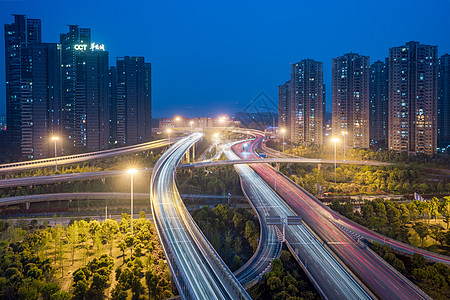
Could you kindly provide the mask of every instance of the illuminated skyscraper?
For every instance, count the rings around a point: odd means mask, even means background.
[[[333,59],[332,64],[332,128],[334,136],[342,136],[342,132],[347,132],[345,139],[345,147],[369,148],[369,57],[353,53],[349,53]]]
[[[447,148],[450,144],[450,54],[445,54],[439,59],[438,66],[438,132],[438,146],[441,148]]]
[[[50,135],[60,129],[61,94],[60,67],[61,49],[59,44],[49,43],[41,43],[41,21],[36,19],[28,19],[23,15],[14,15],[14,23],[5,25],[6,66],[7,118],[8,141],[13,147],[13,151],[16,158],[20,156],[27,158],[44,158],[49,156]]]
[[[289,131],[290,131],[290,107],[289,109],[290,104],[291,88],[290,81],[288,81],[284,84],[278,86],[278,125],[279,129],[284,128]]]
[[[22,108],[21,104],[22,84],[22,50],[24,47],[41,44],[41,20],[37,19],[27,19],[25,15],[14,15],[14,23],[10,24],[5,24],[4,28],[5,40],[5,56],[6,78],[6,105],[8,141],[13,148],[15,153],[20,153],[22,133]]]
[[[122,145],[131,145],[144,142],[149,140],[151,136],[151,64],[145,62],[144,57],[132,57],[127,56],[117,58],[116,63],[117,76],[116,77],[117,82],[110,85],[116,86],[118,90],[111,92],[116,95],[114,111],[116,112],[112,116],[111,121],[114,125],[112,127],[115,132],[111,135],[116,137],[115,143]]]
[[[322,62],[318,62],[310,59],[305,59],[297,63],[291,65],[291,73],[290,88],[291,94],[289,99],[290,103],[290,110],[288,135],[293,143],[300,144],[323,144],[323,120],[324,102],[323,98],[324,94],[323,89],[323,66]]]
[[[401,151],[406,151],[412,153],[424,153],[428,155],[432,155],[436,153],[437,141],[437,64],[438,60],[437,53],[437,46],[424,45],[417,42],[409,42],[402,46],[389,49],[389,64],[388,68],[389,76],[389,131],[388,148],[392,150]]]
[[[69,32],[60,35],[60,41],[62,48],[62,129],[63,136],[62,141],[66,152],[94,151],[108,148],[109,134],[108,75],[108,52],[104,50],[104,46],[91,42],[91,30],[87,28],[81,28],[77,25],[69,25]]]
[[[370,144],[379,147],[383,147],[387,146],[388,113],[387,109],[388,105],[388,76],[387,67],[385,63],[381,61],[377,61],[370,66],[370,117],[369,115],[370,124],[369,128]]]

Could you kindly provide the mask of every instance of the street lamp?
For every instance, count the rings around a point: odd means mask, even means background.
[[[170,143],[171,137],[171,132],[172,130],[171,129],[167,129],[168,137]]]
[[[343,161],[344,160],[345,161],[346,148],[345,139],[345,135],[349,134],[348,133],[347,131],[342,131],[343,141],[344,157]]]
[[[336,171],[337,159],[337,155],[336,146],[339,141],[339,139],[335,137],[336,138],[332,138],[332,142],[334,143],[335,147],[334,146],[335,150],[335,165],[334,163],[335,167],[335,185],[336,183]]]
[[[191,128],[191,132],[193,127],[194,121],[190,121],[189,123]]]
[[[130,174],[131,180],[131,208],[130,212],[131,216],[131,234],[133,235],[133,201],[133,175],[137,173],[137,170],[133,168],[127,171],[128,174]]]
[[[54,141],[54,145],[55,157],[55,174],[57,171],[57,142],[59,139],[59,137],[57,136],[53,136],[52,135],[51,140]]]
[[[284,143],[285,145],[284,138],[286,130],[285,128],[281,128],[280,132],[282,133],[282,145],[283,155],[284,153]]]

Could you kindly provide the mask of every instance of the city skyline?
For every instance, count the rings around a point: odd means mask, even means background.
[[[213,116],[223,112],[231,114],[244,108],[259,92],[264,91],[276,102],[278,85],[287,79],[288,64],[308,58],[323,62],[324,82],[327,89],[326,111],[331,111],[331,59],[344,53],[356,52],[370,57],[370,63],[385,59],[388,55],[389,48],[401,45],[412,40],[439,47],[439,56],[450,52],[450,41],[445,29],[449,27],[449,22],[445,17],[445,4],[435,0],[422,9],[417,9],[420,2],[416,1],[406,8],[400,4],[390,3],[390,9],[386,11],[387,2],[378,2],[375,6],[362,9],[364,16],[357,27],[351,25],[353,21],[343,18],[346,5],[328,3],[320,12],[328,21],[319,24],[311,34],[295,30],[312,20],[310,16],[302,17],[299,25],[291,26],[295,19],[285,18],[285,13],[313,4],[286,3],[279,5],[246,3],[239,7],[232,4],[222,7],[208,3],[195,5],[181,4],[175,7],[169,7],[165,4],[142,4],[140,11],[130,8],[116,10],[113,3],[108,6],[103,2],[90,3],[92,9],[86,10],[82,5],[69,9],[65,4],[57,5],[49,12],[42,8],[50,1],[35,3],[22,1],[1,3],[5,8],[0,14],[3,24],[10,23],[12,13],[26,14],[28,18],[42,19],[42,42],[58,42],[59,33],[64,32],[67,24],[78,24],[93,29],[93,41],[104,44],[109,54],[109,65],[113,65],[115,58],[127,55],[142,56],[151,61],[154,74],[153,115],[159,117],[181,114],[191,117],[195,115]],[[3,84],[0,88],[0,113],[5,111],[5,89]],[[174,68],[184,71],[184,80],[173,82]],[[133,13],[135,22],[125,24],[120,20],[130,18]],[[420,16],[425,22],[416,25],[414,20]],[[382,23],[377,24],[373,18],[382,15]],[[4,56],[4,45],[0,45],[0,55]],[[0,81],[4,83],[4,73],[1,73]],[[202,102],[211,103],[210,107],[203,106]],[[4,60],[1,60],[0,68],[4,69]],[[350,12],[356,14],[356,7]],[[226,22],[230,16],[233,22]],[[357,3],[350,1],[347,6]]]

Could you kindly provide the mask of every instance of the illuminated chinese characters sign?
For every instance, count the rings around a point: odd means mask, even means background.
[[[96,50],[100,50],[105,51],[105,47],[104,44],[101,44],[91,43],[91,45],[89,49],[92,51]],[[74,50],[79,51],[84,51],[88,49],[88,45],[86,44],[78,44],[74,45]]]

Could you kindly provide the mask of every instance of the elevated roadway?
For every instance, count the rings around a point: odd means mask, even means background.
[[[379,297],[383,299],[428,299],[429,297],[408,280],[399,276],[388,266],[382,262],[357,243],[356,239],[348,234],[332,222],[334,215],[310,195],[287,178],[266,164],[253,164],[252,167],[272,188],[276,188],[277,192],[291,208],[295,212],[305,221],[324,242],[326,246],[330,249]],[[255,147],[262,141],[262,136],[258,136],[251,145],[251,150],[244,150],[242,144],[234,146],[233,149],[240,157],[253,155],[253,158],[257,158],[254,152]]]
[[[170,145],[180,139],[178,138],[174,138],[170,140],[165,139],[158,140],[140,144],[129,146],[119,148],[73,155],[57,157],[58,158],[50,158],[5,164],[0,164],[0,173],[9,173],[38,168],[55,166],[55,161],[59,165],[69,164],[104,158],[120,155],[133,153],[148,150]]]
[[[295,249],[295,254],[304,265],[307,273],[321,295],[325,299],[372,299],[369,295],[338,262],[330,253],[311,233],[304,225],[286,226],[286,239],[289,245]],[[241,268],[249,271],[236,274],[240,280],[245,281],[245,276],[253,276],[262,270],[264,271],[269,269],[271,260],[278,255],[279,249],[279,243],[277,239],[274,226],[267,226],[266,221],[267,217],[278,217],[285,218],[295,215],[281,199],[249,166],[240,164],[234,167],[240,176],[243,190],[257,212],[261,223],[261,241],[258,250],[249,262],[250,268]],[[225,153],[228,158],[234,159],[238,158],[229,147],[225,149]]]
[[[151,185],[151,199],[152,211],[158,233],[167,261],[181,297],[185,299],[251,299],[233,274],[208,242],[193,220],[183,203],[176,187],[174,176],[176,167],[183,156],[192,145],[202,138],[202,134],[197,133],[180,140],[161,156],[153,170]]]
[[[322,159],[293,158],[287,158],[283,157],[277,158],[246,158],[230,160],[211,160],[192,163],[180,165],[178,168],[182,169],[187,168],[197,168],[215,166],[225,165],[246,164],[255,164],[278,163],[303,163],[322,164],[326,163],[330,164],[334,164],[336,162],[334,160]],[[378,166],[393,165],[390,163],[377,162],[369,161],[349,161],[337,160],[336,163],[339,164],[352,164],[369,165]],[[251,155],[245,153],[242,155]]]

